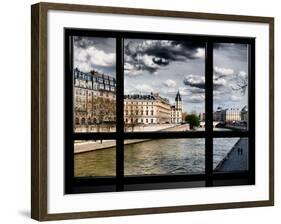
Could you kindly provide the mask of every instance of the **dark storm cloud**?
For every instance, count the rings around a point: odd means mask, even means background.
[[[185,79],[184,82],[185,85],[198,88],[201,89],[205,89],[205,83],[204,82],[200,82],[194,83],[189,81]]]
[[[200,89],[205,89],[205,77],[203,76],[196,75],[190,74],[185,77],[183,81],[184,85],[197,88]]]
[[[152,60],[155,64],[160,65],[161,65],[165,66],[169,64],[169,61],[163,58],[152,58]]]
[[[200,48],[200,45],[195,45],[191,43],[187,42],[173,41],[154,41],[156,42],[152,42],[149,46],[144,46],[139,48],[140,51],[138,53],[146,54],[155,57],[169,61],[183,61],[187,59],[195,59],[200,58],[196,55],[198,52],[198,48]]]
[[[183,84],[188,87],[194,87],[192,90],[193,93],[202,93],[202,91],[205,91],[205,77],[203,76],[190,74],[190,75],[185,76],[184,81],[183,79]],[[226,87],[228,84],[225,78],[215,78],[214,76],[213,83],[213,89],[218,91],[219,90]]]
[[[161,67],[168,66],[171,62],[191,60],[199,59],[204,57],[204,49],[202,45],[195,44],[190,42],[178,41],[170,41],[148,40],[141,40],[143,41],[135,40],[128,40],[125,46],[125,62],[129,66],[124,70],[130,75],[139,74],[141,73],[136,71],[147,71],[150,73],[156,73]]]

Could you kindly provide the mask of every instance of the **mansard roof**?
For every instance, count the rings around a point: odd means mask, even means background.
[[[79,79],[82,79],[92,81],[99,82],[103,82],[103,81],[104,80],[108,80],[113,81],[114,84],[116,84],[116,79],[113,77],[112,76],[101,73],[95,70],[93,70],[87,73],[85,72],[80,71],[78,68],[75,68],[74,71],[77,75],[78,74]],[[101,79],[102,81],[100,81],[98,80]]]
[[[169,100],[166,98],[161,97],[158,93],[152,93],[152,92],[149,94],[130,94],[124,95],[124,99],[141,100],[161,100],[167,103],[169,103]]]

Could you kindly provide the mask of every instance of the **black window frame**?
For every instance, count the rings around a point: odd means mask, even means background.
[[[127,31],[99,30],[68,28],[64,28],[64,35],[64,102],[64,166],[65,194],[99,192],[107,192],[135,190],[180,188],[193,187],[200,185],[207,187],[228,185],[228,186],[245,184],[250,185],[255,184],[255,38],[248,37],[217,36],[144,32]],[[194,132],[124,132],[124,52],[123,45],[126,38],[131,39],[178,40],[197,42],[205,44],[205,130]],[[73,67],[73,36],[111,37],[116,39],[116,132],[106,133],[84,133],[74,132],[73,123],[73,86],[74,82],[72,73]],[[242,131],[213,131],[213,47],[214,43],[233,43],[248,44],[248,130]],[[141,176],[124,176],[124,146],[123,141],[127,139],[147,139],[145,138],[155,139],[170,138],[168,139],[187,138],[205,138],[205,174],[200,174],[153,175]],[[74,177],[74,140],[98,140],[100,139],[111,139],[116,140],[116,177]],[[213,138],[229,138],[231,137],[246,137],[248,140],[248,148],[249,152],[248,161],[248,170],[239,172],[217,173],[213,173]]]

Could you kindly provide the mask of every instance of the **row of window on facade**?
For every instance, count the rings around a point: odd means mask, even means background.
[[[154,124],[152,123],[157,123],[156,120],[157,119],[150,119],[150,123],[148,118],[144,119],[143,118],[141,119],[135,119],[134,121],[134,118],[128,119],[127,117],[125,120],[125,123],[129,124],[129,123],[133,124],[134,123],[141,123],[141,124],[145,123],[149,124],[148,123]]]
[[[139,111],[134,111],[136,112],[132,111],[127,111],[126,110],[125,115],[144,115],[144,111],[140,111],[140,114]],[[147,109],[145,112],[145,115],[149,115],[149,111]],[[150,112],[150,115],[154,115],[154,111],[152,109]]]
[[[93,70],[90,72],[86,73],[81,71],[77,68],[76,67],[73,71],[74,77],[76,79],[88,81],[103,83],[112,84],[116,84],[116,79],[111,76],[100,73],[94,70]]]
[[[102,122],[97,119],[98,118],[92,118],[94,119],[89,118],[86,120],[83,116],[83,119],[82,117],[80,122],[80,120],[77,116],[75,119],[75,124],[77,125],[81,125],[98,124]],[[145,119],[132,119],[134,118],[128,119],[126,117],[125,122],[128,123],[149,123],[154,124],[152,123],[157,123],[156,120],[157,119],[147,119],[149,118]]]
[[[148,102],[142,102],[144,101],[140,102],[128,101],[125,101],[124,104],[127,105],[125,104],[130,105],[149,105],[149,104],[153,105],[155,103],[151,102],[146,101]]]
[[[77,116],[75,119],[75,125],[93,125],[100,124],[104,123],[104,122],[108,124],[111,123],[115,123],[115,120],[117,120],[113,117],[108,117],[105,121],[104,117],[103,119],[94,118],[90,118],[90,117],[87,119],[83,117],[80,120]]]
[[[85,96],[104,96],[109,97],[109,93],[104,91],[91,91],[85,90],[81,88],[76,88],[75,93],[76,95]]]
[[[111,100],[109,99],[100,98],[98,99],[88,99],[77,97],[75,99],[76,104],[77,103],[79,103],[87,105],[87,104],[89,105],[94,104],[99,105],[97,104],[102,104],[104,103],[109,105],[111,102]]]

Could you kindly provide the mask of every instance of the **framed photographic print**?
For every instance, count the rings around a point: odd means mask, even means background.
[[[42,221],[49,220],[130,215],[260,206],[269,206],[274,204],[274,37],[274,18],[261,17],[125,8],[47,3],[39,3],[32,6],[32,218]]]

